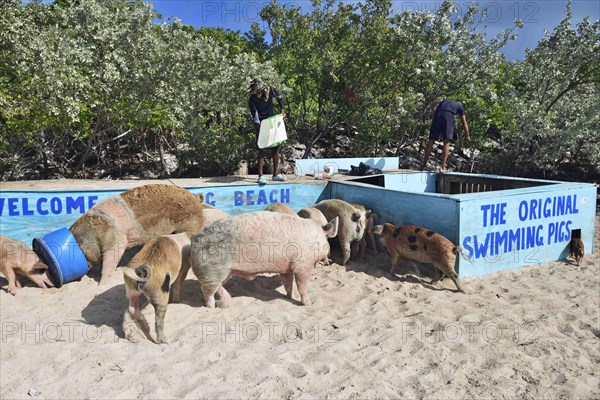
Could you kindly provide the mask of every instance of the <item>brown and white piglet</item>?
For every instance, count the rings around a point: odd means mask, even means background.
[[[144,294],[155,309],[155,324],[157,343],[167,343],[164,331],[164,321],[170,294],[171,292],[173,302],[179,302],[181,286],[186,277],[189,270],[190,238],[185,232],[179,234],[167,235],[156,238],[148,242],[130,261],[124,271],[124,277],[126,293],[129,303],[128,313],[142,329],[147,329],[147,323],[139,308],[140,295]]]

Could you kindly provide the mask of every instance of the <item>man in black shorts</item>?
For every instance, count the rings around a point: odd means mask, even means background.
[[[421,166],[421,170],[425,169],[432,149],[435,142],[441,136],[443,136],[443,148],[441,164],[441,172],[446,172],[446,164],[448,156],[450,143],[453,138],[454,128],[454,116],[459,114],[465,133],[465,141],[470,144],[470,138],[469,129],[465,115],[464,108],[460,102],[451,100],[441,100],[433,111],[434,115],[430,130],[429,139],[425,149],[424,157]]]
[[[273,100],[276,99],[282,114],[285,118],[284,104],[281,96],[273,87],[266,84],[259,79],[253,79],[251,83],[249,92],[250,96],[248,102],[251,114],[254,121],[258,154],[258,184],[263,185],[268,182],[263,175],[263,171],[264,159],[267,155],[267,150],[271,154],[273,162],[273,181],[285,181],[285,175],[278,173],[279,165],[279,147],[264,149],[258,148],[258,141],[261,121],[274,115],[274,105]]]

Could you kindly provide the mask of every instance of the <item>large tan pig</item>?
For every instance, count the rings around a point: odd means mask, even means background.
[[[315,264],[326,256],[329,250],[327,237],[335,237],[339,220],[335,219],[323,226],[311,220],[276,212],[261,211],[227,217],[207,226],[191,238],[191,268],[201,284],[206,307],[215,308],[215,293],[219,296],[223,304],[228,304],[230,296],[223,286],[224,282],[231,276],[240,276],[249,280],[262,273],[276,273],[280,274],[288,298],[292,298],[294,278],[304,306],[311,304],[308,294],[308,281]]]
[[[351,255],[351,247],[354,242],[358,243],[362,239],[365,229],[367,216],[364,209],[358,209],[352,205],[342,200],[335,199],[319,201],[314,207],[321,211],[328,221],[338,216],[339,222],[338,237],[342,251],[342,260],[341,265],[344,266],[348,263]]]
[[[107,282],[114,273],[120,260],[128,246],[143,244],[157,237],[168,234],[180,233],[195,234],[204,224],[204,216],[201,200],[185,189],[175,186],[159,184],[153,184],[137,187],[101,201],[81,217],[69,228],[80,247],[88,262],[91,274],[101,274],[100,284]]]
[[[42,262],[34,251],[24,244],[24,243],[6,236],[0,235],[0,271],[8,279],[8,292],[14,296],[17,288],[20,284],[16,277],[17,274],[24,276],[35,283],[42,288],[50,287],[54,286],[48,275],[48,266]]]

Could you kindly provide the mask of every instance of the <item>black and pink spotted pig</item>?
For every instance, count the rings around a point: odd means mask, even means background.
[[[436,269],[442,273],[430,283],[435,283],[444,275],[452,279],[459,291],[464,292],[459,282],[458,275],[455,271],[454,267],[457,254],[462,253],[462,250],[445,237],[427,229],[411,225],[406,225],[398,227],[392,224],[386,223],[387,224],[375,226],[372,231],[375,234],[380,236],[379,240],[386,248],[391,260],[391,268],[390,272],[392,274],[398,262],[399,257],[405,258],[420,263],[432,263]]]

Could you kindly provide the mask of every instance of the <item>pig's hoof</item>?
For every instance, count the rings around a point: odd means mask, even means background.
[[[208,300],[210,301],[206,301],[205,304],[207,308],[212,309],[216,308],[216,301],[214,300]]]
[[[225,308],[230,308],[231,306],[231,304],[230,299],[222,299],[218,301],[217,300],[216,305],[217,307],[222,309]]]
[[[100,286],[105,287],[109,285],[109,278],[106,278],[102,277],[98,282],[98,286]]]
[[[166,338],[164,337],[162,337],[157,339],[157,344],[168,344],[168,342]]]

